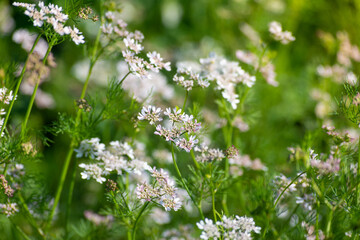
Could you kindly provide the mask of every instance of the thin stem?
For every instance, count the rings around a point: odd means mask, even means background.
[[[15,88],[12,101],[10,103],[9,108],[7,112],[5,117],[4,122],[1,128],[0,135],[1,136],[4,130],[9,118],[11,112],[15,101],[15,97],[17,96],[19,89],[23,79],[30,56],[33,52],[37,44],[41,37],[41,34],[39,34],[36,39],[31,49],[25,62],[21,73],[17,82],[17,84]]]
[[[9,162],[6,162],[5,165],[3,172],[4,177],[6,177],[7,173],[8,165],[9,167]]]
[[[150,203],[148,200],[143,206],[135,220],[132,231],[132,240],[135,240],[136,232],[137,224],[140,219],[140,218],[147,207]]]
[[[215,195],[215,191],[212,181],[211,183],[211,187],[212,203],[212,208],[214,217],[214,221],[217,222],[217,213],[216,208]],[[210,164],[210,176],[212,176],[212,164]],[[211,182],[211,177],[210,180]]]
[[[72,182],[71,180],[69,188],[69,193],[67,201],[67,205],[65,218],[66,234],[67,236],[68,230],[68,226],[67,228],[68,222],[68,221],[70,213],[72,199],[74,187],[75,186],[76,170],[76,165],[74,164],[72,171],[71,178]],[[71,161],[71,157],[72,158],[71,156],[69,161]]]
[[[29,240],[31,240],[23,231],[22,229],[11,220],[10,220],[12,224],[13,224],[16,229],[24,239]]]
[[[71,141],[70,146],[64,165],[61,175],[60,180],[56,194],[54,204],[49,217],[46,228],[47,229],[49,228],[56,208],[59,202],[68,170],[76,144],[76,139],[72,137]],[[100,41],[101,29],[99,29],[95,42],[92,56],[90,62],[89,71],[82,90],[80,98],[81,100],[85,97],[88,85],[93,68],[98,58],[97,54],[96,56],[98,46]],[[71,175],[71,178],[67,203],[68,205],[65,217],[66,227],[67,223],[70,209],[70,205],[72,201],[72,198],[75,181],[76,173],[76,163],[75,161],[73,171]],[[75,125],[75,129],[80,123],[81,113],[82,109],[78,109],[76,116]]]
[[[319,198],[324,200],[325,206],[326,204],[328,208],[332,210],[333,210],[333,206],[332,205],[324,196],[320,189],[317,185],[315,181],[314,180],[313,178],[311,181],[311,183],[312,187],[317,194],[318,194]]]
[[[329,238],[331,233],[330,234],[331,229],[331,225],[333,217],[334,211],[335,210],[331,210],[328,218],[326,230],[326,235],[327,239],[331,239]]]
[[[45,226],[45,231],[47,231],[50,226],[51,223],[55,212],[55,210],[59,202],[60,197],[64,184],[67,172],[74,149],[73,142],[72,143],[69,150],[69,151],[65,160],[64,166],[61,175],[60,180],[55,196],[54,203],[50,212],[50,214],[46,225]]]
[[[277,198],[274,205],[274,209],[275,209],[278,203],[285,192],[299,177],[305,173],[307,172],[305,171],[301,173],[294,178],[283,190]]]
[[[18,192],[18,197],[24,210],[25,210],[29,223],[35,228],[37,232],[41,237],[43,239],[45,239],[44,234],[40,227],[37,224],[35,220],[32,216],[28,207],[21,193],[22,192]]]
[[[200,166],[198,162],[195,157],[195,155],[193,149],[191,149],[190,152],[192,158],[195,166],[196,166],[197,169],[200,169]]]
[[[214,217],[214,221],[217,222],[217,218],[216,213],[217,213],[216,209],[215,200],[215,192],[213,188],[212,189],[212,208]]]
[[[120,86],[123,82],[131,72],[130,70],[120,81],[119,84]]]
[[[360,174],[360,138],[359,136],[358,143],[358,159],[357,174],[357,178],[359,178]],[[358,205],[360,200],[360,192],[359,187],[360,189],[360,184],[358,184],[356,188],[357,197],[356,200],[356,205]]]
[[[177,165],[175,157],[174,152],[173,142],[171,142],[171,149],[173,161],[176,171],[180,179],[188,194],[194,204],[197,208],[202,218],[204,219],[204,216],[202,211],[199,205],[200,204],[197,204],[190,191],[182,176],[180,171]]]
[[[186,93],[183,105],[182,110],[184,113],[185,111],[185,109],[187,100],[189,93],[189,91],[186,91]]]
[[[226,104],[224,98],[222,98],[223,104],[226,112],[227,124],[226,129],[227,127],[226,133],[226,135],[224,130],[224,137],[226,144],[227,148],[229,148],[232,144],[233,127],[232,124],[234,118],[232,119],[229,113],[226,109]],[[227,192],[225,191],[222,198],[222,206],[225,214],[228,215],[229,215],[229,213],[227,205]],[[225,158],[225,178],[228,178],[229,176],[229,159],[227,158]]]
[[[319,209],[320,205],[318,200],[317,202],[317,206],[316,217],[315,229],[316,233],[316,239],[319,239]]]
[[[30,100],[23,124],[22,123],[21,137],[24,137],[28,120],[31,112],[36,95],[37,90],[39,86],[40,82],[41,75],[39,74],[37,78],[35,86]],[[50,53],[54,43],[52,42],[48,44],[50,45],[49,46],[45,55],[43,59],[42,63],[45,64],[48,56]]]
[[[73,191],[75,185],[76,169],[76,161],[75,159],[74,167],[72,170],[71,179],[69,188],[69,192],[67,202],[67,208],[65,218],[66,227],[67,225],[71,207],[70,206],[72,201]],[[69,168],[72,157],[72,154],[74,150],[76,142],[74,138],[71,141],[69,152],[65,161],[65,166],[64,164],[63,172],[65,172],[64,179],[65,182],[66,175],[68,171],[68,166]],[[80,99],[83,99],[85,96],[87,88],[90,78],[95,62],[91,61],[90,60],[90,65],[87,77],[83,87]],[[82,109],[78,109],[75,122],[75,128],[79,126],[81,114]],[[61,196],[61,194],[62,189],[59,193]]]

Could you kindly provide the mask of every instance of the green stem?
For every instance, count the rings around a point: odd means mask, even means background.
[[[119,84],[120,86],[123,82],[131,72],[130,70],[120,81]]]
[[[331,210],[328,218],[326,230],[326,238],[329,239],[330,239],[331,224],[332,222],[334,212],[335,211]]]
[[[41,37],[41,34],[39,34],[36,39],[31,49],[25,62],[21,73],[17,82],[17,84],[14,90],[13,98],[11,102],[10,103],[9,108],[7,112],[5,117],[4,122],[1,128],[0,135],[1,136],[4,130],[9,118],[11,112],[17,95],[21,84],[23,79],[30,56],[33,52],[37,44]]]
[[[6,162],[5,165],[3,172],[4,177],[6,177],[7,173],[8,165],[9,167],[9,162]]]
[[[197,169],[200,169],[200,166],[198,162],[195,157],[195,155],[193,149],[191,149],[190,152],[192,158],[195,166],[196,166]]]
[[[324,200],[325,206],[326,204],[328,208],[332,210],[333,210],[334,207],[332,205],[324,196],[320,189],[317,185],[315,181],[314,180],[313,178],[311,181],[311,184],[314,191],[318,194],[319,198],[320,199]]]
[[[224,137],[226,144],[227,148],[229,148],[231,146],[232,142],[233,128],[232,123],[234,118],[232,118],[226,108],[226,103],[223,97],[222,99],[223,105],[226,112],[227,123],[226,130],[226,134],[224,130]],[[225,215],[229,215],[229,213],[227,205],[227,193],[226,190],[223,194],[222,201],[222,205]],[[229,159],[227,158],[225,158],[225,178],[228,178],[229,176]]]
[[[135,240],[136,232],[137,224],[140,219],[140,218],[147,207],[150,203],[151,202],[146,202],[143,206],[135,220],[132,231],[132,240]]]
[[[23,238],[27,240],[31,240],[23,231],[22,229],[11,220],[10,220],[12,224],[13,224],[15,228],[20,234]]]
[[[319,209],[320,205],[319,201],[317,201],[317,205],[316,218],[315,228],[316,234],[316,239],[318,240],[319,238]]]
[[[357,177],[359,180],[360,174],[360,138],[359,136],[358,145],[358,160],[357,173]],[[357,195],[355,196],[357,196],[356,201],[356,205],[358,205],[360,200],[360,192],[359,187],[360,189],[360,182],[356,187],[356,191]]]
[[[35,86],[29,103],[25,117],[24,121],[23,121],[21,133],[21,138],[23,138],[25,133],[28,120],[31,112],[36,95],[37,90],[39,86],[40,82],[41,75],[39,74],[37,78]],[[50,42],[46,53],[43,59],[42,63],[45,64],[48,56],[49,55],[54,44],[53,42]]]
[[[190,191],[182,176],[177,164],[175,157],[174,152],[173,142],[171,142],[171,149],[173,161],[176,171],[180,179],[188,194],[194,204],[197,208],[203,220],[204,218],[204,216],[202,211],[199,205],[200,204],[197,204]]]
[[[213,188],[212,189],[212,208],[214,217],[214,221],[217,222],[217,216],[216,212],[217,213],[216,209],[215,200],[215,192]]]
[[[18,192],[18,197],[20,201],[22,206],[26,213],[26,215],[30,224],[35,228],[39,236],[41,236],[42,239],[45,239],[44,234],[40,227],[37,225],[36,221],[32,216],[28,207],[21,193],[22,192]]]
[[[49,228],[53,218],[55,210],[59,202],[60,198],[64,185],[69,166],[72,158],[72,155],[76,146],[76,139],[72,137],[71,141],[70,146],[62,171],[59,184],[56,192],[54,204],[51,211],[46,227],[46,231]],[[101,29],[99,29],[95,42],[92,56],[90,62],[89,71],[82,90],[80,98],[81,100],[85,97],[89,82],[92,71],[98,57],[96,54],[100,39]],[[67,226],[68,219],[73,192],[75,182],[76,172],[76,163],[75,161],[73,172],[71,175],[71,179],[69,188],[69,192],[67,202],[68,206],[66,211],[65,220]],[[82,109],[78,109],[76,116],[75,125],[75,129],[80,123],[81,113]]]
[[[292,180],[283,190],[277,198],[274,205],[274,209],[275,209],[278,203],[285,192],[299,177],[305,173],[307,172],[305,171],[301,173]]]
[[[185,112],[185,109],[187,100],[189,93],[187,90],[186,93],[183,105],[182,110],[182,112]]]
[[[70,145],[70,149],[65,160],[64,166],[61,175],[60,180],[55,196],[54,203],[50,212],[50,214],[47,222],[45,226],[45,231],[47,232],[51,224],[57,206],[59,202],[60,196],[64,185],[67,172],[74,149],[74,141],[72,141]]]

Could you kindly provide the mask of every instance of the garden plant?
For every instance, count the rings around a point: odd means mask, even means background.
[[[310,2],[299,0],[95,0],[71,0],[14,2],[5,0],[0,3],[0,215],[0,239],[129,239],[202,239],[220,240],[273,239],[360,239],[360,84],[358,78],[360,72],[359,27],[360,0],[318,0]]]

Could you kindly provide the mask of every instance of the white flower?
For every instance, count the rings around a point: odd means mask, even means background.
[[[74,25],[73,29],[69,28],[70,34],[71,37],[75,44],[77,45],[85,43],[84,38],[85,37],[80,34],[82,34]]]
[[[206,240],[211,239],[218,240],[216,239],[220,238],[220,234],[219,230],[216,225],[215,225],[211,219],[205,218],[205,221],[202,220],[196,224],[199,229],[203,230],[200,236],[200,238]]]
[[[9,217],[19,211],[18,206],[17,208],[17,203],[10,203],[10,202],[6,204],[0,204],[0,211],[8,217]]]
[[[190,152],[195,145],[196,143],[197,145],[198,141],[199,140],[195,139],[195,136],[191,136],[190,135],[189,140],[187,140],[184,138],[176,140],[175,142],[177,146],[183,149],[187,152]]]
[[[90,156],[89,157],[94,159],[105,150],[105,145],[101,143],[99,138],[93,138],[88,140],[88,139],[82,141],[80,144],[79,148],[74,150],[77,154],[76,155],[77,158],[80,158],[84,156],[86,157]]]
[[[169,71],[171,70],[170,63],[170,62],[163,63],[163,58],[161,58],[160,54],[155,51],[147,53],[147,55],[150,61],[150,63],[154,65],[155,67],[155,69],[160,69],[164,68],[165,70]]]
[[[138,119],[141,120],[147,120],[149,121],[151,125],[156,124],[154,123],[160,121],[164,120],[160,117],[161,112],[162,112],[161,108],[157,108],[154,106],[149,105],[149,106],[146,107],[144,106],[141,111],[138,115]]]
[[[84,169],[86,170],[80,173],[82,178],[82,179],[86,179],[88,180],[92,178],[94,179],[101,184],[106,181],[106,178],[102,177],[103,171],[101,167],[99,165],[95,164],[86,164],[83,163],[79,164],[79,167]]]
[[[126,47],[133,51],[137,54],[141,51],[143,50],[143,46],[140,44],[134,39],[127,37],[128,38],[124,38],[123,42],[124,42]]]
[[[105,34],[112,34],[114,29],[112,25],[113,24],[108,24],[106,23],[102,25],[101,28],[102,32]]]
[[[275,21],[274,21],[269,24],[269,31],[272,35],[275,40],[279,41],[283,44],[287,44],[290,42],[295,40],[295,38],[296,37],[292,36],[292,33],[288,31],[282,31],[282,27],[281,24]]]
[[[105,13],[106,20],[107,19],[111,21],[115,21],[115,16],[114,12],[108,11]]]
[[[274,35],[278,35],[282,33],[282,28],[281,24],[275,21],[273,21],[269,23],[269,32]]]

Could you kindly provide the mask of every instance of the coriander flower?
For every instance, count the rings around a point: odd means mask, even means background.
[[[157,108],[154,106],[149,105],[149,106],[146,107],[144,106],[138,116],[138,119],[141,120],[148,120],[151,125],[154,125],[155,123],[156,122],[164,120],[160,117],[161,112],[162,112],[161,108]]]
[[[0,211],[8,217],[12,216],[13,215],[17,212],[19,211],[17,204],[18,203],[10,203],[10,202],[6,204],[0,204]]]
[[[79,164],[79,167],[84,169],[86,170],[80,173],[82,178],[82,179],[86,179],[88,180],[92,178],[94,179],[101,184],[106,181],[106,178],[102,177],[103,171],[103,169],[96,164],[87,164],[81,163],[83,164]]]
[[[235,216],[235,218],[233,217],[228,218],[227,216],[222,216],[222,219],[214,224],[212,220],[206,218],[205,221],[201,220],[197,225],[199,229],[203,230],[200,236],[200,238],[205,240],[210,239],[239,240],[252,239],[251,233],[254,232],[258,234],[260,233],[261,228],[256,226],[253,218]]]
[[[159,172],[155,167],[152,169],[147,170],[151,173],[151,175],[154,179],[153,184],[149,184],[145,182],[137,185],[135,192],[138,198],[143,202],[148,202],[153,201],[158,203],[163,206],[166,211],[172,210],[176,211],[180,209],[182,205],[181,201],[177,193],[177,189],[175,186],[175,181],[170,178],[169,174],[162,169],[161,168]]]
[[[274,21],[270,23],[269,24],[269,31],[275,40],[279,41],[283,44],[287,44],[296,39],[294,38],[296,37],[292,36],[292,33],[288,31],[282,31],[282,27],[281,24],[275,21]]]
[[[61,36],[69,35],[75,44],[77,45],[85,43],[84,37],[80,31],[74,26],[72,30],[70,27],[64,25],[68,19],[68,15],[64,14],[62,7],[53,4],[49,4],[48,6],[44,5],[44,2],[40,1],[37,6],[34,4],[30,4],[15,2],[14,1],[13,6],[25,8],[24,14],[30,17],[33,22],[33,26],[41,27],[46,26],[43,28],[47,29],[47,26],[52,26],[53,30]]]
[[[195,139],[195,136],[191,136],[190,135],[189,140],[188,140],[184,138],[179,139],[175,141],[175,144],[179,147],[183,149],[187,152],[190,152],[193,148],[195,145],[196,144],[198,143],[198,139]]]
[[[84,38],[85,37],[80,34],[82,34],[74,25],[73,29],[69,28],[70,34],[71,37],[75,44],[77,45],[85,43]]]
[[[220,239],[220,232],[217,226],[215,225],[211,219],[205,218],[205,222],[204,220],[202,220],[196,224],[199,229],[203,230],[200,236],[200,238],[206,240],[210,239],[214,239],[215,240]]]

